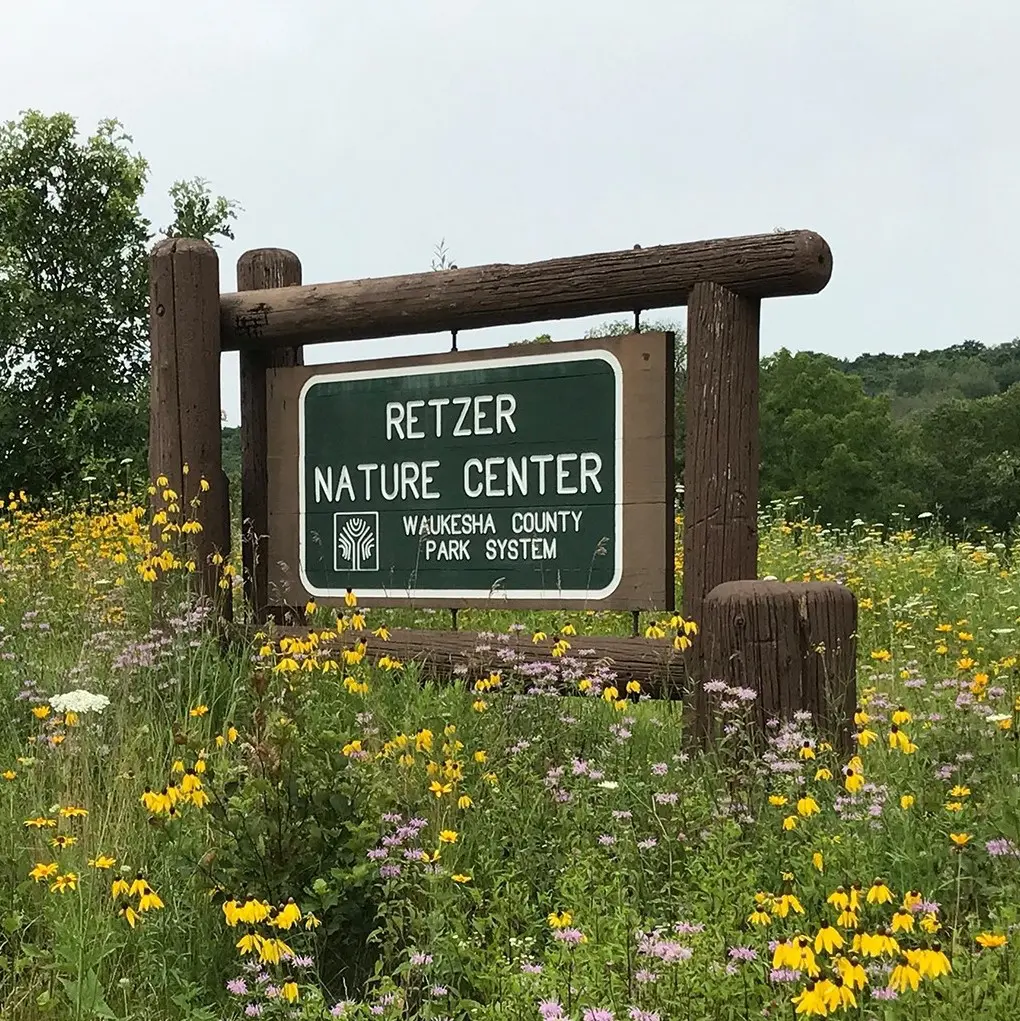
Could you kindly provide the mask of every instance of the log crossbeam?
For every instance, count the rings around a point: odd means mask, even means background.
[[[473,329],[685,305],[696,283],[711,282],[751,299],[817,293],[828,283],[832,268],[832,255],[824,239],[814,232],[801,230],[624,250],[522,264],[495,264],[380,278],[235,292],[220,296],[221,345],[223,350],[292,348],[303,344],[358,340]]]

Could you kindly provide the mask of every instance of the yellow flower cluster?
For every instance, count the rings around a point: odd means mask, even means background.
[[[889,987],[897,993],[917,989],[922,979],[935,980],[952,972],[951,962],[939,942],[908,945],[903,941],[920,931],[930,936],[942,928],[934,905],[926,904],[920,891],[908,891],[899,903],[883,878],[876,878],[866,890],[861,882],[835,888],[825,900],[833,916],[821,922],[812,934],[802,931],[776,942],[772,958],[773,969],[791,969],[809,980],[793,999],[796,1014],[824,1016],[857,1007],[857,994],[870,984],[862,960],[895,960],[889,976]],[[753,909],[746,920],[753,926],[766,927],[776,918],[784,919],[806,915],[804,907],[792,888],[792,877],[786,873],[783,892],[776,894],[764,891],[755,894]],[[891,917],[884,923],[861,929],[862,914],[868,909],[892,907]]]

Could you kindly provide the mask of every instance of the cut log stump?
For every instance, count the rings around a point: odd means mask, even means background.
[[[834,739],[845,752],[850,746],[856,702],[856,649],[857,601],[850,589],[835,583],[782,583],[771,581],[738,581],[722,583],[711,590],[704,601],[702,625],[703,681],[722,680],[732,686],[753,689],[757,694],[756,711],[759,733],[764,733],[768,721],[773,718],[790,719],[796,711],[810,711],[819,730]],[[707,731],[713,707],[701,684],[698,693],[698,713]]]

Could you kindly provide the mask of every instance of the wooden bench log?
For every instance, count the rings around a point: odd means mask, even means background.
[[[856,651],[857,599],[849,589],[836,583],[782,583],[770,581],[738,581],[719,584],[704,598],[701,647],[705,681],[722,680],[734,687],[752,688],[757,694],[757,723],[763,732],[769,718],[789,718],[801,710],[810,712],[820,730],[838,741],[844,752],[850,748],[856,704]],[[711,699],[700,684],[697,697],[698,721],[710,722]]]

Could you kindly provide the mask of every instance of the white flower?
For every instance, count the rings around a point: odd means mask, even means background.
[[[609,790],[615,790],[619,787],[619,783],[615,781],[607,780],[599,783],[599,787]]]
[[[71,712],[82,714],[91,712],[102,713],[110,703],[110,699],[106,695],[92,693],[82,688],[49,698],[49,702],[52,708],[58,713]]]

